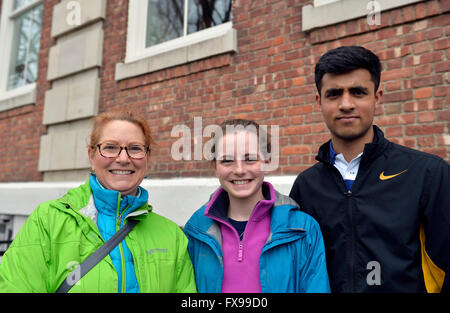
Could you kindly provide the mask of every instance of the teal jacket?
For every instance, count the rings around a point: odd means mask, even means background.
[[[271,210],[270,234],[262,250],[259,262],[259,270],[262,293],[329,293],[330,289],[326,265],[325,253],[322,235],[319,225],[311,216],[299,210],[298,205],[290,198],[275,191],[276,195],[275,202]],[[189,220],[184,229],[189,241],[188,247],[194,268],[198,292],[205,292],[220,293],[222,289],[223,265],[222,238],[219,224],[210,217],[204,216],[206,205],[200,208]]]
[[[91,174],[89,181],[97,211],[97,225],[102,237],[106,242],[115,234],[119,228],[122,228],[127,215],[133,212],[140,207],[148,203],[148,193],[143,187],[138,187],[138,196],[125,195],[122,199],[120,192],[112,190],[106,189],[102,186],[94,174]],[[111,258],[118,275],[118,293],[122,292],[122,271],[126,270],[126,277],[125,292],[130,293],[139,293],[139,288],[134,267],[132,256],[124,238],[121,243],[122,251],[119,245],[114,248],[109,254]]]
[[[0,292],[54,292],[73,269],[101,246],[105,242],[94,220],[97,213],[89,181],[77,188],[69,190],[63,197],[43,203],[31,214],[4,255],[0,265]],[[125,242],[130,251],[134,265],[134,269],[140,292],[196,292],[195,282],[192,266],[187,249],[187,238],[175,223],[151,211],[151,206],[146,203],[130,213],[120,222],[125,223],[131,218],[141,220],[126,238]],[[81,279],[69,292],[117,293],[119,281],[118,273],[109,254]],[[126,290],[127,282],[127,271],[121,271],[122,290]],[[123,256],[123,243],[119,243],[119,251]]]

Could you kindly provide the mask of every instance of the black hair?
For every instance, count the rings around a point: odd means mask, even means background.
[[[321,94],[322,78],[326,73],[335,74],[343,74],[361,68],[368,70],[375,85],[375,92],[377,91],[380,83],[381,65],[379,58],[374,53],[367,49],[360,46],[343,46],[331,50],[324,54],[319,60],[315,67],[315,82],[319,95]]]

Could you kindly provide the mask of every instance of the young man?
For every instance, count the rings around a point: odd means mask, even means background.
[[[299,175],[292,188],[290,195],[303,209],[317,220],[322,230],[326,248],[328,269],[332,292],[448,292],[450,287],[449,279],[450,238],[450,166],[441,158],[395,144],[385,139],[382,131],[372,124],[376,106],[382,98],[382,91],[379,87],[381,67],[378,57],[367,49],[355,46],[335,48],[323,55],[315,67],[315,79],[318,92],[316,99],[321,109],[324,120],[331,133],[331,140],[321,146],[316,158],[319,162]]]

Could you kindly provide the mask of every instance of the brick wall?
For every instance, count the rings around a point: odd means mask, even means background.
[[[397,9],[381,14],[381,27],[369,27],[364,18],[311,32],[310,40],[316,51],[324,51],[342,45],[358,44],[367,47],[376,53],[383,62],[382,85],[384,95],[382,103],[377,114],[376,122],[385,131],[388,138],[400,144],[438,155],[448,160],[450,159],[448,141],[446,147],[444,135],[449,135],[450,108],[448,98],[450,77],[449,73],[450,41],[449,37],[450,31],[450,1],[428,1]]]
[[[385,131],[388,138],[398,143],[438,155],[450,161],[448,138],[446,146],[444,134],[449,134],[450,116],[448,95],[450,58],[449,40],[450,28],[450,1],[428,1],[381,13],[381,26],[367,26],[365,17],[308,32],[302,32],[301,24],[302,6],[311,2],[299,0],[267,0],[263,1],[235,0],[233,26],[238,32],[238,53],[226,54],[120,81],[114,81],[115,64],[125,59],[128,0],[109,0],[104,27],[105,38],[102,67],[100,71],[101,84],[100,111],[119,106],[126,106],[137,110],[148,118],[157,146],[152,157],[151,176],[164,178],[208,176],[212,174],[207,161],[174,161],[170,154],[171,145],[178,139],[169,136],[174,125],[184,124],[193,129],[194,117],[203,117],[203,127],[233,117],[251,118],[262,124],[280,126],[280,168],[272,174],[296,174],[314,163],[314,157],[320,144],[330,138],[315,101],[315,90],[313,74],[314,64],[325,51],[338,46],[356,44],[365,46],[378,54],[383,63],[382,85],[385,99],[377,110],[376,123]],[[51,7],[56,1],[45,1],[44,29],[42,34],[38,100],[35,106],[0,113],[1,142],[3,147],[24,141],[29,142],[0,155],[0,181],[42,180],[42,176],[37,171],[39,140],[46,128],[41,126],[43,97],[49,87],[45,77],[49,45],[53,44],[50,37]]]
[[[329,138],[328,131],[323,123],[319,109],[315,104],[315,89],[312,70],[320,55],[329,49],[342,45],[359,44],[371,49],[379,55],[383,63],[382,87],[385,94],[383,104],[378,108],[376,121],[386,132],[388,137],[398,143],[438,155],[449,160],[449,151],[444,142],[443,134],[448,132],[450,110],[446,99],[448,85],[450,16],[449,1],[430,1],[381,13],[381,26],[369,28],[363,18],[306,33],[301,30],[301,8],[308,1],[260,1],[238,0],[234,3],[233,25],[238,31],[238,54],[228,54],[118,82],[113,81],[115,63],[124,60],[126,36],[126,0],[108,2],[108,21],[105,28],[105,47],[100,110],[118,106],[129,106],[139,109],[151,121],[153,133],[159,146],[153,157],[152,177],[202,176],[211,174],[206,161],[174,162],[170,155],[170,147],[176,139],[169,136],[174,124],[185,124],[192,128],[195,115],[203,117],[203,126],[233,117],[252,118],[263,124],[275,124],[280,126],[280,167],[276,174],[295,174],[312,164],[319,145]]]

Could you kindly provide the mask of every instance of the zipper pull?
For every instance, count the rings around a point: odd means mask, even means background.
[[[243,258],[243,244],[241,243],[239,243],[238,257],[238,261],[241,262]]]
[[[349,190],[345,193],[344,194],[350,197],[352,195],[352,191],[350,190]]]
[[[120,226],[121,222],[122,214],[119,214],[117,221],[117,226],[121,227]]]

